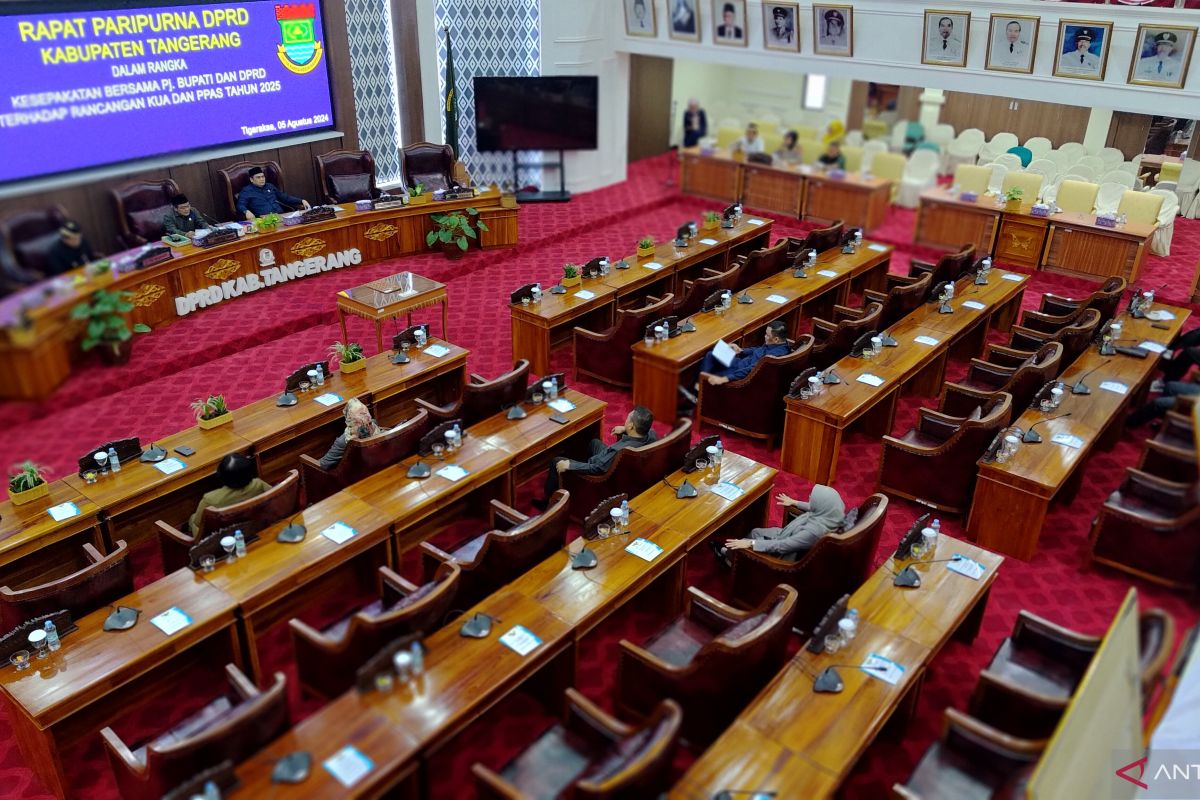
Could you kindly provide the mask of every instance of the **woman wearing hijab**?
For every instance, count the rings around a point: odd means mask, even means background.
[[[807,504],[780,493],[776,500],[781,506],[798,508],[803,512],[782,528],[755,528],[750,533],[750,538],[728,540],[725,544],[725,550],[749,549],[790,561],[798,560],[824,535],[839,528],[845,519],[845,505],[839,494],[829,486],[815,485]]]
[[[349,441],[356,439],[365,439],[380,433],[380,428],[372,418],[366,406],[356,398],[352,398],[346,405],[344,411],[344,416],[346,423],[345,431],[336,438],[327,452],[321,459],[319,463],[320,467],[327,470],[336,467],[343,457]]]

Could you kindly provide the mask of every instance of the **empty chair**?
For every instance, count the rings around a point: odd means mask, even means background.
[[[1175,221],[1179,208],[1178,196],[1175,192],[1157,188],[1149,190],[1146,194],[1153,194],[1162,197],[1162,204],[1156,219],[1157,227],[1150,239],[1150,252],[1156,255],[1169,256],[1175,225]]]
[[[51,579],[32,585],[0,586],[0,630],[8,631],[29,619],[63,610],[70,611],[72,619],[76,620],[133,592],[134,588],[132,568],[126,543],[118,539],[111,554],[103,555],[90,543],[83,544],[74,561],[57,566]]]
[[[1050,182],[1057,176],[1058,172],[1057,166],[1048,159],[1043,158],[1039,159],[1034,159],[1026,168],[1026,172],[1034,172],[1043,175],[1045,182]]]
[[[987,167],[966,163],[961,163],[955,168],[952,183],[964,192],[973,192],[982,196],[987,191],[991,170]]]
[[[1054,332],[1066,325],[1073,324],[1086,309],[1093,308],[1101,312],[1101,326],[1115,315],[1122,296],[1128,285],[1124,278],[1114,276],[1109,278],[1095,291],[1083,298],[1071,298],[1050,293],[1044,293],[1037,311],[1027,310],[1022,313],[1021,325],[1042,332]]]
[[[335,150],[314,156],[320,189],[329,203],[347,203],[362,200],[372,200],[380,195],[376,185],[376,165],[372,154],[365,150]]]
[[[1022,159],[1017,155],[1010,152],[1006,152],[999,155],[994,159],[993,163],[1000,164],[1006,167],[1009,172],[1014,172],[1023,169]]]
[[[1163,196],[1153,194],[1149,192],[1139,192],[1130,190],[1123,193],[1121,201],[1118,207],[1118,213],[1126,214],[1129,222],[1147,225],[1157,224],[1159,216],[1163,203]]]
[[[739,380],[717,385],[701,380],[696,415],[696,419],[754,438],[765,439],[769,448],[782,430],[785,406],[783,400],[793,379],[809,365],[813,340],[812,335],[804,335],[797,340],[788,354],[781,356],[765,356],[758,361],[747,376]],[[746,414],[746,408],[755,408],[755,414]]]
[[[461,573],[457,563],[448,563],[418,587],[385,566],[378,569],[377,598],[319,630],[296,618],[288,620],[301,688],[318,697],[334,698],[354,685],[357,670],[389,643],[409,634],[425,635],[438,630],[455,607]]]
[[[1099,184],[1093,210],[1096,215],[1103,215],[1116,214],[1125,191],[1129,190],[1128,186],[1118,182],[1104,182]]]
[[[931,292],[943,281],[955,281],[972,267],[976,252],[973,244],[966,243],[958,251],[943,254],[935,264],[915,259],[910,260],[909,277],[917,277],[924,274],[929,274],[931,278],[929,288]]]
[[[1057,148],[1059,152],[1064,153],[1070,160],[1071,164],[1078,162],[1082,158],[1088,155],[1086,148],[1081,143],[1075,142],[1068,142],[1062,144]]]
[[[888,499],[884,494],[873,494],[859,507],[848,512],[842,531],[828,533],[818,539],[811,549],[796,561],[788,561],[750,549],[730,550],[733,579],[732,596],[736,605],[749,608],[757,607],[776,585],[784,584],[796,589],[798,600],[792,627],[808,633],[818,624],[829,607],[845,594],[853,594],[870,575],[874,557],[886,519]],[[787,508],[784,517],[785,526],[800,511]]]
[[[873,165],[873,159],[880,153],[888,153],[887,146],[884,142],[876,139],[865,142],[863,149],[864,153],[861,168],[861,172],[866,173],[870,173]]]
[[[865,138],[868,142],[875,141],[879,141],[884,144],[886,149],[886,140],[889,135],[889,129],[885,121],[876,118],[865,120],[863,124],[863,133]]]
[[[1090,170],[1093,175],[1100,175],[1107,171],[1104,161],[1097,157],[1088,155],[1081,158],[1072,166],[1077,167],[1082,167]]]
[[[654,442],[637,447],[627,447],[619,450],[605,474],[593,475],[573,470],[562,473],[562,487],[570,493],[570,512],[572,519],[581,519],[605,499],[619,493],[625,493],[632,498],[680,467],[689,447],[692,428],[691,420],[680,418],[670,433]]]
[[[475,796],[481,800],[516,800],[520,798],[571,798],[575,800],[638,800],[662,795],[670,785],[672,761],[681,729],[682,713],[677,703],[669,699],[661,700],[639,725],[626,724],[611,716],[574,689],[567,689],[564,722],[553,726],[497,772],[477,762],[472,767],[475,784]]]
[[[901,437],[885,436],[878,480],[878,491],[916,501],[948,513],[962,513],[969,507],[977,471],[976,463],[997,433],[1008,425],[1013,413],[1013,401],[1010,395],[1000,391],[992,397],[983,400],[966,414],[946,414],[924,408],[920,409],[917,425]]]
[[[564,547],[568,522],[568,494],[560,490],[552,495],[545,511],[535,517],[529,517],[495,500],[491,500],[489,530],[445,550],[424,541],[420,546],[425,582],[441,574],[445,564],[455,563],[461,571],[455,603],[459,607],[468,609]]]
[[[1069,154],[1057,149],[1051,151],[1043,157],[1055,164],[1057,174],[1063,174],[1075,161]]]
[[[882,307],[879,303],[869,303],[860,317],[843,319],[837,322],[832,322],[817,318],[812,319],[812,335],[815,341],[812,348],[811,365],[820,370],[824,370],[848,354],[855,341],[865,333],[879,330]]]
[[[1127,189],[1131,189],[1135,188],[1135,177],[1132,173],[1119,169],[1114,169],[1103,174],[1097,181],[1102,185],[1108,183],[1117,183]]]
[[[684,310],[675,305],[673,294],[667,294],[661,299],[648,296],[640,307],[618,309],[616,324],[600,334],[581,327],[575,327],[573,332],[575,372],[576,377],[582,375],[618,386],[627,387],[632,384],[632,357],[630,348],[643,338],[645,325],[675,312],[685,316],[696,312],[707,295],[703,294],[710,279],[705,278],[691,282],[690,293],[685,290],[684,300],[690,301]]]
[[[966,377],[960,382],[949,382],[944,385],[939,409],[943,415],[966,416],[975,408],[1003,394],[1011,395],[1013,407],[1019,413],[1025,410],[1039,389],[1058,375],[1062,368],[1062,344],[1051,342],[1042,346],[1033,354],[1018,364],[1000,364],[977,358],[972,359]]]
[[[172,210],[172,198],[180,193],[179,187],[172,179],[154,181],[135,181],[112,188],[107,191],[113,203],[117,224],[117,238],[124,247],[133,248],[161,238],[165,234],[164,219],[167,213]]]
[[[420,409],[414,417],[394,427],[367,438],[347,440],[344,455],[334,467],[325,469],[318,459],[303,453],[300,458],[306,503],[311,504],[324,499],[346,487],[404,459],[416,452],[420,440],[430,429],[428,412]]]
[[[717,128],[716,137],[716,148],[729,149],[742,136],[744,129],[740,124],[732,125],[727,125],[723,124]]]
[[[944,156],[944,170],[954,173],[960,165],[976,165],[976,160],[984,143],[983,133],[979,129],[971,128],[963,131],[956,137],[954,141],[948,144]]]
[[[797,146],[801,153],[801,159],[803,164],[815,165],[819,157],[826,150],[826,145],[819,140],[815,139],[798,139]]]
[[[926,140],[943,147],[948,145],[955,140],[955,131],[952,125],[944,123],[939,123],[931,126],[926,135]]]
[[[889,145],[889,150],[894,153],[900,153],[904,152],[907,140],[909,122],[906,120],[898,120],[892,127]]]
[[[1092,168],[1086,165],[1076,164],[1068,168],[1063,175],[1063,179],[1074,179],[1092,182],[1096,181],[1098,173]]]
[[[1003,183],[1008,173],[1008,167],[1003,164],[993,163],[986,166],[990,171],[990,176],[988,182],[987,193],[993,195],[999,195],[1002,190]]]
[[[848,146],[857,147],[861,148],[865,142],[863,131],[858,129],[847,131],[843,140],[844,144]]]
[[[861,171],[864,157],[864,150],[862,146],[857,146],[850,144],[844,144],[840,149],[845,161],[845,171],[849,173],[857,173]]]
[[[905,157],[898,153],[880,153],[875,156],[872,162],[871,171],[876,177],[892,181],[891,192],[891,198],[894,202],[907,165]]]
[[[840,245],[841,239],[845,228],[843,220],[837,220],[827,227],[812,229],[806,234],[802,248],[792,247],[793,253],[796,249],[813,248],[819,254],[831,249]]]
[[[881,330],[887,329],[916,309],[924,302],[932,284],[932,272],[926,272],[917,277],[893,275],[889,273],[886,277],[886,292],[864,289],[863,294],[863,304],[877,303],[882,306],[879,322]],[[853,316],[858,316],[865,313],[865,308],[855,309]],[[835,307],[835,318],[838,318],[840,307]],[[846,311],[840,311],[841,315],[846,315]]]
[[[781,238],[772,246],[755,250],[743,256],[738,256],[737,260],[742,264],[735,277],[735,288],[740,290],[774,277],[788,267],[787,255],[788,239]]]
[[[685,612],[640,646],[623,639],[620,643],[617,677],[616,706],[620,712],[636,719],[649,714],[664,697],[677,701],[688,721],[686,739],[697,746],[711,742],[783,665],[797,598],[796,589],[783,585],[775,587],[761,604],[750,610],[737,610],[692,587],[688,588]]]
[[[1052,333],[1047,333],[1019,326],[1012,326],[1009,347],[1013,354],[1012,359],[1023,360],[1031,355],[1042,346],[1050,342],[1057,342],[1063,345],[1062,364],[1071,365],[1089,346],[1099,330],[1102,316],[1100,311],[1094,308],[1084,309],[1081,315],[1070,324],[1063,327]],[[989,356],[986,360],[1001,364],[1005,363]]]
[[[0,215],[0,290],[11,289],[41,281],[49,273],[49,252],[60,239],[59,229],[67,219],[65,208],[55,205],[44,209],[11,211]]]
[[[1197,473],[1197,457],[1194,445],[1183,446],[1173,445],[1152,439],[1144,442],[1143,450],[1138,469],[1155,476],[1181,482],[1193,483],[1200,479],[1200,474]],[[1171,410],[1168,414],[1186,419],[1183,413]]]
[[[650,313],[640,318],[647,323],[667,314],[674,315],[682,319],[697,313],[702,309],[706,299],[715,292],[734,289],[741,266],[736,262],[727,270],[721,273],[706,267],[702,277],[682,281],[682,296],[665,310],[657,311],[658,317]],[[639,340],[644,329],[640,326],[637,330]],[[647,298],[648,302],[654,298]]]
[[[1019,145],[1019,140],[1015,134],[1008,132],[998,132],[991,138],[990,143],[997,147],[1000,153],[1006,152],[1011,148]]]
[[[1008,149],[1006,153],[1014,155],[1019,159],[1021,169],[1026,167],[1033,161],[1033,155],[1031,151],[1026,148],[1020,146],[1016,146]]]
[[[1124,153],[1120,149],[1113,147],[1104,147],[1095,155],[1103,164],[1105,169],[1110,170],[1114,169],[1125,161]]]
[[[411,188],[420,183],[427,192],[448,189],[460,165],[456,160],[454,149],[451,145],[422,141],[403,146],[400,151],[400,164],[401,174],[407,187]]]
[[[1196,484],[1179,482],[1156,476],[1138,469],[1127,468],[1124,482],[1107,499],[1093,523],[1090,535],[1092,560],[1170,588],[1193,591],[1200,586],[1200,505],[1197,501]]]
[[[432,426],[451,419],[461,419],[464,427],[469,427],[477,422],[523,401],[528,386],[529,360],[520,359],[511,371],[489,381],[476,374],[472,374],[464,385],[459,400],[446,406],[439,407],[419,398],[415,402],[430,414]]]
[[[1090,215],[1094,206],[1099,188],[1098,184],[1067,179],[1060,184],[1055,201],[1057,206],[1064,212],[1072,212]]]
[[[168,791],[200,772],[227,760],[236,764],[253,755],[289,727],[286,682],[283,673],[275,673],[273,685],[263,692],[235,666],[229,663],[225,669],[232,691],[220,696],[182,722],[137,747],[128,746],[109,726],[102,729],[101,734],[121,797],[127,800],[156,800]]]
[[[985,165],[993,163],[995,159],[1004,151],[997,146],[985,141],[980,147],[977,156],[976,164],[981,165]]]
[[[1021,197],[1021,202],[1031,204],[1037,201],[1040,196],[1044,179],[1042,175],[1035,173],[1010,171],[1004,178],[1001,188],[1004,194],[1015,188],[1020,188],[1022,192]]]
[[[1190,158],[1184,162],[1176,189],[1176,193],[1179,201],[1180,215],[1186,218],[1193,219],[1200,217],[1200,161]]]
[[[903,207],[915,208],[919,205],[921,193],[936,184],[937,174],[940,167],[940,154],[928,149],[916,149],[910,157],[903,173],[898,191],[895,195],[894,202]]]
[[[1023,145],[1025,149],[1029,150],[1033,158],[1038,159],[1044,158],[1053,148],[1052,142],[1048,139],[1044,137],[1036,136],[1038,137],[1032,137],[1025,141]]]

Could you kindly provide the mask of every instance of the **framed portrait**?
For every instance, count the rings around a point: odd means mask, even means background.
[[[1129,70],[1128,83],[1178,89],[1182,88],[1187,74],[1197,34],[1197,27],[1139,24],[1135,41],[1136,45]]]
[[[715,44],[731,46],[747,46],[746,25],[746,0],[712,0],[713,26],[713,38]]]
[[[1110,48],[1113,23],[1062,19],[1060,23],[1058,39],[1055,53],[1054,76],[1086,80],[1103,80]]]
[[[853,7],[849,5],[813,4],[813,26],[814,53],[821,55],[843,56],[848,57],[853,55]]]
[[[668,20],[668,32],[670,38],[683,41],[700,42],[701,23],[699,4],[700,0],[667,0]]]
[[[799,12],[798,4],[793,2],[763,2],[762,6],[765,49],[792,52],[800,52],[799,32],[798,28]]]
[[[958,67],[965,67],[966,63],[969,36],[970,12],[934,10],[926,9],[924,13],[924,28],[922,48],[922,64]]]
[[[657,35],[654,0],[623,0],[625,16],[626,35],[631,36],[638,36],[653,37]]]
[[[991,14],[985,65],[986,70],[1024,73],[1032,73],[1041,17]]]

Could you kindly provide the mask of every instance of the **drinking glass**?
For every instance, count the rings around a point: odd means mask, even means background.
[[[603,539],[609,537],[612,532],[612,528],[610,524],[606,523],[601,523],[596,526],[597,538]]]
[[[443,456],[445,449],[445,445],[440,442],[434,442],[431,447],[435,459],[439,460],[443,460]]]
[[[30,655],[29,651],[23,649],[14,652],[9,658],[10,663],[19,671],[27,669],[30,661]]]
[[[307,380],[301,380],[299,383],[299,390],[303,393],[307,392],[311,388],[311,383]]]
[[[317,385],[320,383],[318,374],[316,370],[308,370],[307,375],[310,386]]]
[[[544,396],[542,392],[536,391],[531,394],[533,405],[539,405],[544,401]]]
[[[233,536],[225,536],[220,540],[220,544],[227,554],[227,563],[233,564],[236,560],[234,552],[236,542]]]
[[[821,381],[818,377],[814,376],[808,379],[810,392],[811,396],[815,397],[821,395]]]
[[[861,357],[865,360],[871,360],[874,356],[875,353],[872,347],[868,345],[862,349]]]
[[[376,674],[374,681],[374,685],[376,690],[380,692],[391,692],[394,686],[394,676],[390,670],[385,669]]]
[[[800,393],[800,399],[805,400],[809,399],[811,396],[811,389],[806,385],[801,388]]]
[[[648,331],[644,336],[644,345],[647,347],[651,347],[655,344],[655,339],[653,335]]]
[[[695,467],[697,472],[701,473],[702,477],[703,477],[710,467],[710,461],[706,458],[700,458],[695,460]]]
[[[842,641],[840,636],[836,634],[826,635],[824,642],[824,649],[827,654],[835,654],[840,648],[842,644]]]
[[[107,453],[102,451],[100,451],[95,453],[94,458],[98,466],[99,471],[102,472],[106,471],[108,458]]]
[[[874,354],[878,355],[881,353],[883,345],[882,344],[882,337],[872,337],[871,342],[871,346]]]
[[[401,341],[401,351],[406,353],[411,349],[412,343],[407,340]]]
[[[921,558],[925,552],[923,542],[916,542],[911,547],[911,555],[912,559],[917,560]]]
[[[446,451],[451,451],[455,449],[455,442],[454,440],[455,434],[453,430],[449,430],[445,432],[446,445],[445,443]]]
[[[1040,410],[1043,412],[1049,412],[1052,407],[1052,402],[1049,398],[1045,398],[1040,401]]]
[[[28,634],[28,640],[31,646],[37,649],[36,656],[38,660],[43,659],[48,655],[47,642],[47,635],[45,629],[35,629]]]
[[[83,475],[85,482],[89,484],[95,484],[97,480],[97,473],[91,470],[87,470]]]
[[[531,302],[531,298],[528,296],[523,296],[521,299],[521,304],[524,306],[529,306]]]
[[[212,572],[215,566],[215,557],[211,555],[208,555],[201,558],[200,564],[203,572],[208,573]]]

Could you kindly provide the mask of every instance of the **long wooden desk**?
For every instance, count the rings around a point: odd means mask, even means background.
[[[648,346],[643,342],[636,342],[631,348],[634,365],[633,384],[633,401],[652,410],[657,419],[674,419],[678,399],[678,387],[686,370],[701,360],[720,338],[734,344],[755,333],[776,318],[792,319],[790,330],[794,333],[803,306],[827,298],[839,303],[844,302],[853,282],[869,288],[878,288],[885,280],[893,247],[865,241],[855,254],[844,254],[837,247],[820,254],[815,265],[807,270],[808,278],[794,278],[790,268],[748,288],[745,293],[754,299],[754,303],[742,304],[735,298],[730,308],[719,315],[716,311],[694,314],[691,319],[697,330]],[[766,299],[772,296],[785,299],[782,303]],[[822,276],[821,271],[835,274]]]
[[[880,730],[899,708],[912,709],[926,668],[953,634],[973,638],[1003,558],[966,542],[942,536],[934,558],[947,558],[959,553],[982,563],[987,569],[979,581],[951,572],[943,562],[915,566],[922,576],[922,587],[908,590],[892,586],[892,575],[907,563],[888,560],[851,596],[849,606],[860,610],[859,625],[854,641],[834,655],[801,650],[688,771],[668,795],[672,798],[707,798],[722,790],[775,791],[782,797],[831,797]],[[894,686],[851,666],[837,669],[846,688],[838,694],[818,694],[811,690],[815,676],[832,664],[861,664],[873,652],[905,667],[903,675]],[[758,744],[753,751],[744,750],[746,744]]]
[[[1032,201],[1022,202],[1017,209],[997,203],[994,197],[984,195],[972,202],[965,202],[945,188],[933,188],[922,193],[915,226],[914,241],[917,245],[956,250],[965,243],[973,244],[980,253],[989,253],[1000,261],[1030,268],[1102,280],[1112,276],[1122,276],[1133,284],[1138,277],[1148,241],[1157,226],[1130,222],[1119,228],[1106,228],[1096,224],[1094,215],[1075,212],[1059,212],[1043,218],[1030,215]]]
[[[844,357],[831,369],[843,383],[822,386],[823,392],[815,398],[785,397],[785,419],[781,453],[781,469],[829,486],[835,478],[841,443],[848,428],[861,420],[868,433],[881,436],[891,431],[897,398],[903,389],[925,396],[937,395],[943,383],[945,360],[954,348],[967,349],[972,356],[982,351],[988,324],[1005,330],[1010,325],[1020,304],[1028,277],[1011,273],[993,274],[987,286],[975,286],[970,277],[960,279],[952,305],[954,314],[939,314],[937,303],[926,303],[887,331],[900,344],[869,360],[851,356]],[[865,373],[884,379],[880,386],[872,386],[859,380]],[[965,302],[983,303],[983,309],[967,308]],[[915,341],[918,336],[937,341],[931,345]],[[1012,275],[1013,281],[1001,276]]]
[[[582,280],[580,286],[569,288],[565,294],[555,295],[546,286],[539,303],[510,303],[513,360],[528,359],[535,374],[549,373],[551,348],[570,339],[573,328],[578,326],[597,331],[608,330],[614,323],[617,306],[627,306],[633,299],[654,292],[679,294],[683,280],[699,276],[706,267],[725,272],[738,254],[768,246],[773,220],[745,215],[736,228],[702,231],[687,248],[676,248],[671,241],[657,244],[651,257],[639,258],[632,254],[623,259],[630,265],[628,269],[610,268],[609,275]],[[579,297],[581,291],[593,293],[593,297]],[[658,268],[649,268],[648,264],[659,264]]]
[[[857,227],[869,232],[882,225],[890,204],[892,184],[889,180],[850,173],[838,179],[810,165],[760,164],[734,158],[725,150],[706,155],[697,147],[682,149],[680,156],[680,183],[682,191],[728,203],[740,200],[748,207],[827,222],[841,219],[850,227]]]
[[[1051,501],[1068,485],[1072,478],[1083,480],[1080,468],[1093,449],[1113,427],[1123,425],[1124,410],[1141,395],[1157,365],[1158,357],[1152,354],[1145,360],[1123,355],[1101,356],[1093,345],[1058,377],[1069,388],[1085,375],[1091,395],[1064,394],[1060,407],[1048,414],[1026,409],[1013,424],[1025,431],[1033,424],[1067,412],[1072,416],[1037,425],[1042,443],[1021,445],[1017,453],[1004,464],[981,462],[966,532],[985,547],[1026,560],[1033,558]],[[1154,329],[1152,321],[1122,315],[1122,338],[1133,344],[1148,340],[1166,346],[1182,328],[1191,311],[1156,303],[1155,307],[1175,314],[1167,330]],[[1052,442],[1052,437],[1059,433],[1079,437],[1084,442],[1077,448]],[[1100,388],[1104,381],[1115,381],[1128,387],[1124,394]]]
[[[70,287],[45,299],[40,285],[10,296],[0,303],[0,319],[16,318],[18,309],[28,304],[29,330],[6,329],[7,336],[0,337],[0,371],[9,378],[0,384],[0,399],[38,399],[48,395],[70,374],[74,343],[81,329],[69,317],[71,308],[101,289],[132,292],[132,322],[159,326],[177,319],[176,299],[206,288],[221,298],[223,285],[242,294],[254,294],[246,284],[246,278],[261,291],[270,291],[269,281],[281,285],[290,281],[266,277],[270,270],[300,261],[302,268],[297,279],[302,279],[311,259],[322,262],[318,271],[326,271],[330,258],[340,265],[368,264],[426,251],[425,234],[433,227],[429,215],[474,207],[490,230],[479,232],[479,242],[485,248],[514,246],[517,241],[517,208],[497,191],[488,191],[473,199],[437,202],[382,211],[355,212],[353,204],[344,204],[336,219],[307,225],[282,226],[272,233],[249,233],[236,241],[206,249],[189,244],[175,250],[174,259],[145,269],[112,276],[109,270],[92,276],[88,267],[65,274]],[[261,266],[260,255],[265,250],[271,253],[275,267]],[[356,249],[357,259],[344,259],[340,254]],[[219,301],[236,303],[236,296]]]
[[[89,541],[102,552],[106,550],[100,519],[100,509],[63,480],[50,481],[49,495],[39,500],[15,507],[8,499],[0,502],[0,585],[18,586],[27,585],[37,578],[54,574],[63,563],[75,563],[66,553]],[[74,503],[79,513],[59,521],[54,520],[48,509],[67,502]]]

